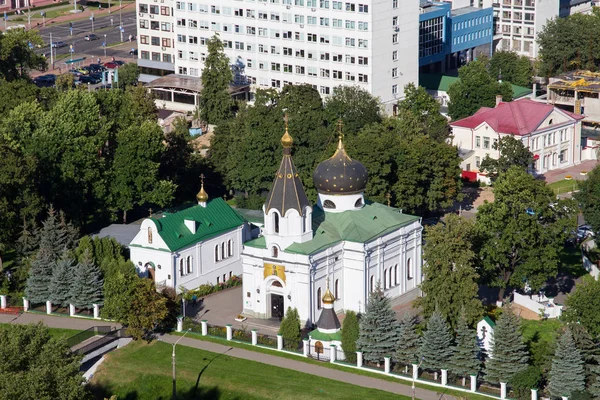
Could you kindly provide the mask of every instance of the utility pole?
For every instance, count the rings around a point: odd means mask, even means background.
[[[29,8],[28,9],[27,15],[28,19],[28,24],[30,30],[31,28],[31,12]]]
[[[172,383],[173,385],[172,400],[176,400],[176,359],[175,348],[178,343],[189,331],[189,329],[173,344],[172,359]]]
[[[90,17],[91,23],[91,31],[94,32],[94,15],[92,12]]]
[[[122,0],[119,0],[119,16],[120,26],[122,27],[123,23],[122,25]]]
[[[53,49],[52,32],[50,32],[50,60],[53,70],[54,68],[54,64]]]

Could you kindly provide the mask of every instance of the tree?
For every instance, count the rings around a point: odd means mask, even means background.
[[[398,325],[398,339],[396,345],[396,358],[398,362],[405,365],[405,374],[408,370],[408,365],[418,363],[420,339],[416,331],[416,322],[414,317],[407,313],[405,313]]]
[[[448,326],[444,320],[443,316],[438,312],[434,312],[427,322],[427,328],[423,335],[420,346],[419,353],[422,359],[422,364],[424,368],[436,370],[436,376],[438,369],[449,369],[452,361],[452,345],[453,339]]]
[[[207,41],[208,53],[204,65],[201,78],[202,82],[202,89],[199,100],[200,117],[209,124],[218,124],[231,118],[232,114],[232,101],[228,89],[233,77],[229,63],[229,58],[224,52],[224,46],[218,34],[215,34],[212,38]]]
[[[558,251],[563,245],[567,232],[571,232],[575,227],[575,211],[570,201],[556,200],[552,191],[546,186],[545,182],[537,180],[521,168],[513,166],[498,178],[494,186],[495,199],[493,203],[486,203],[479,207],[476,218],[476,226],[482,241],[482,245],[479,255],[483,262],[482,276],[491,286],[500,287],[498,300],[502,300],[507,286],[523,288],[528,284],[534,291],[540,289],[549,278],[557,275],[560,260]]]
[[[389,298],[385,296],[378,283],[375,291],[370,294],[365,313],[361,316],[359,337],[356,343],[357,347],[363,354],[363,358],[367,361],[379,364],[384,360],[384,357],[392,357],[395,351],[396,343],[398,339],[397,324],[394,311],[391,307]]]
[[[483,307],[478,295],[479,286],[478,284],[479,276],[477,272],[478,260],[473,243],[476,239],[474,224],[467,219],[450,214],[444,224],[438,224],[426,228],[426,240],[423,250],[423,257],[425,261],[423,267],[424,279],[421,285],[424,296],[419,297],[414,304],[415,307],[421,307],[425,317],[429,317],[437,310],[454,329],[458,326],[459,317],[463,314],[466,319],[466,323],[472,325],[478,321],[482,314]]]
[[[50,285],[54,263],[55,261],[49,249],[41,247],[32,262],[27,281],[25,292],[27,299],[33,304],[43,303],[50,299]]]
[[[515,85],[526,87],[531,87],[534,74],[532,62],[530,60],[527,56],[521,56],[514,52],[508,51],[496,51],[489,60],[488,65],[488,70],[491,76],[500,79]]]
[[[278,333],[283,336],[284,345],[287,349],[292,350],[298,350],[301,339],[301,331],[300,320],[298,312],[296,308],[288,307],[285,316],[280,325],[279,331]]]
[[[593,277],[588,275],[583,277],[582,281],[576,284],[575,290],[567,296],[565,303],[566,307],[564,314],[564,319],[570,322],[581,324],[590,334],[596,337],[600,334],[600,313],[597,312],[600,306],[600,281],[595,280]]]
[[[506,82],[498,83],[495,77],[490,76],[483,61],[476,60],[460,68],[458,72],[460,79],[449,87],[448,93],[450,100],[448,107],[448,115],[454,120],[460,119],[472,115],[482,107],[495,107],[496,95],[502,95],[504,101],[512,101],[512,87]]]
[[[328,115],[328,119],[333,126],[338,119],[343,120],[345,134],[356,134],[363,128],[368,125],[374,123],[378,123],[382,121],[381,103],[378,98],[374,97],[366,90],[358,86],[338,86],[333,88],[333,94],[325,101],[325,110]]]
[[[568,329],[571,331],[576,348],[580,351],[584,364],[586,379],[586,387],[591,386],[595,380],[595,376],[594,372],[598,367],[598,362],[600,359],[600,347],[596,344],[591,336],[583,325],[576,323],[572,323],[568,325]]]
[[[80,357],[75,353],[71,352],[64,339],[53,338],[50,334],[49,329],[41,323],[37,325],[24,325],[10,324],[0,328],[0,375],[0,399],[50,399],[73,400],[87,399],[88,395],[80,369]]]
[[[109,275],[107,275],[104,281],[104,304],[101,310],[103,318],[126,322],[131,308],[131,299],[133,295],[133,289],[137,277],[134,271],[130,273],[122,271],[115,271]]]
[[[52,277],[50,281],[49,290],[50,295],[49,299],[52,303],[54,305],[65,307],[69,306],[71,298],[70,297],[70,291],[73,281],[73,277],[75,270],[72,259],[63,259],[56,262],[53,268]]]
[[[36,69],[40,70],[46,67],[46,59],[34,51],[35,46],[40,46],[44,44],[43,40],[37,31],[33,30],[17,29],[6,31],[0,38],[0,74],[5,80],[10,81],[21,78],[27,78],[30,69]]]
[[[458,322],[458,326],[456,330],[456,344],[453,348],[453,352],[451,364],[451,370],[458,375],[463,377],[463,387],[466,383],[466,377],[472,375],[477,375],[481,369],[481,362],[479,359],[480,348],[477,341],[477,335],[475,330],[469,328],[465,313],[461,313],[461,316]]]
[[[342,341],[341,345],[347,362],[352,363],[356,363],[356,353],[357,349],[356,342],[358,340],[360,331],[359,322],[357,315],[353,310],[347,310],[342,324]]]
[[[137,85],[138,80],[140,72],[137,63],[133,62],[131,63],[127,63],[118,69],[118,88],[124,89],[129,86],[133,86]]]
[[[579,204],[586,222],[591,225],[592,229],[596,232],[600,232],[600,166],[596,166],[593,170],[588,173],[587,179],[579,182],[579,191],[573,195]]]
[[[123,211],[123,223],[126,223],[127,211],[145,203],[154,203],[163,206],[169,204],[172,199],[174,188],[170,182],[159,181],[158,174],[160,157],[163,150],[163,136],[162,132],[156,123],[145,122],[140,126],[133,126],[117,133],[117,146],[111,171],[110,200],[113,209]]]
[[[82,256],[80,261],[77,265],[75,271],[71,289],[69,295],[72,304],[78,308],[92,308],[94,304],[102,304],[103,292],[103,281],[100,270],[93,260],[90,251],[86,250]]]
[[[485,379],[489,382],[493,383],[506,382],[511,382],[513,377],[519,372],[527,368],[528,358],[528,353],[520,331],[520,320],[513,312],[510,304],[507,304],[498,320],[493,334],[491,356],[486,360],[485,369]]]
[[[549,375],[549,383],[548,388],[551,394],[556,397],[562,397],[560,396],[570,397],[573,392],[578,391],[583,391],[585,388],[585,377],[583,364],[584,364],[581,354],[576,347],[570,330],[566,329],[562,336],[560,337]]]
[[[167,302],[167,298],[157,292],[153,282],[149,279],[135,278],[129,303],[127,313],[127,318],[123,321],[119,321],[127,325],[126,332],[131,335],[134,339],[139,339],[147,337],[153,330],[157,328],[160,324],[168,315]]]
[[[511,381],[511,387],[517,399],[522,400],[527,400],[531,399],[531,389],[539,388],[542,381],[542,374],[540,368],[536,366],[530,365],[515,374]]]
[[[448,120],[440,112],[440,103],[427,93],[424,87],[419,86],[415,87],[414,83],[409,83],[404,87],[405,99],[398,101],[398,108],[399,114],[398,118],[403,119],[409,118],[409,115],[415,117],[423,132],[436,141],[443,142],[449,137],[449,129]]]
[[[480,166],[480,170],[486,173],[493,182],[498,178],[499,174],[506,172],[511,166],[516,166],[526,171],[533,165],[533,155],[521,140],[517,140],[513,136],[507,135],[494,142],[492,148],[499,151],[500,155],[497,159],[489,157],[489,153],[483,160]]]
[[[71,90],[75,88],[75,82],[74,75],[70,73],[66,73],[66,74],[59,75],[56,79],[55,85],[57,90],[60,91],[66,91]]]

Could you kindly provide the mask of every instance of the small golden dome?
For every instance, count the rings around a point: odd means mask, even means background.
[[[205,190],[204,187],[203,182],[200,190],[196,196],[196,198],[199,203],[202,202],[207,202],[209,198],[208,195]]]
[[[335,299],[328,287],[322,299],[322,302],[325,304],[333,304],[335,300]]]
[[[284,148],[291,148],[293,143],[293,138],[289,134],[287,126],[284,134],[281,139],[281,143]]]

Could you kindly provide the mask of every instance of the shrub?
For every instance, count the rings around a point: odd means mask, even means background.
[[[530,366],[525,369],[515,374],[511,382],[511,385],[516,398],[520,400],[527,400],[531,398],[531,389],[538,388],[541,382],[542,378],[542,373],[539,367],[534,366]]]
[[[297,350],[299,346],[301,338],[301,331],[299,315],[297,309],[295,308],[288,307],[284,318],[280,326],[279,332],[283,337],[284,343],[284,347],[291,350]]]
[[[343,322],[342,329],[342,343],[341,345],[347,362],[354,363],[356,362],[356,342],[359,336],[359,324],[357,314],[353,311],[349,310],[346,314]]]

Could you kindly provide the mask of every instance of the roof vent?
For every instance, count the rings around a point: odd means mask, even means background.
[[[185,219],[184,222],[186,226],[189,230],[192,233],[196,233],[197,226],[197,222],[193,220]]]

